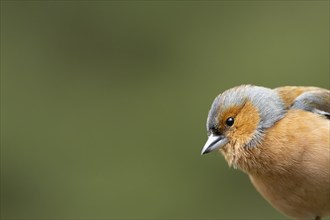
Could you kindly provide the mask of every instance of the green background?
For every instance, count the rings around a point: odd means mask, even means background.
[[[1,1],[1,217],[11,219],[37,218],[48,219],[60,218],[95,219],[279,219],[286,218],[272,208],[254,189],[246,175],[239,171],[229,168],[221,155],[217,153],[201,156],[200,151],[207,137],[205,126],[208,110],[215,96],[228,88],[242,84],[255,84],[273,88],[286,85],[308,85],[329,88],[329,1],[101,1]]]

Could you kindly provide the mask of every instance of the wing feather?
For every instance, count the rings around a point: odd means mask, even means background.
[[[302,87],[284,86],[286,87],[281,87],[274,89],[280,96],[288,109],[292,108],[293,109],[300,109],[322,115],[330,119],[330,91],[326,89],[315,87]]]

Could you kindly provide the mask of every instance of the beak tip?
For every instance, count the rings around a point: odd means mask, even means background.
[[[208,139],[203,148],[201,152],[201,155],[203,155],[216,150],[222,147],[228,143],[228,139],[225,136],[221,135],[215,135],[211,134],[208,138]]]
[[[204,150],[202,150],[201,155],[204,155],[210,152],[210,150],[206,149]]]

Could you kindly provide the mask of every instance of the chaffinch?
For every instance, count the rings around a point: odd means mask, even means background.
[[[228,90],[217,96],[214,101],[208,114],[207,123],[208,140],[202,150],[202,155],[217,149],[221,152],[229,165],[239,169],[246,173],[259,193],[277,210],[294,219],[320,219],[329,215],[330,211],[330,119],[330,90],[314,87],[297,87],[289,86],[272,89],[250,85],[243,85]]]

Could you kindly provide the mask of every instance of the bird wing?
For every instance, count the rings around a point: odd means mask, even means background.
[[[326,89],[314,87],[297,87],[288,86],[284,87],[280,87],[273,90],[278,92],[280,96],[283,100],[285,104],[288,109],[292,108],[293,109],[300,109],[318,114],[325,116],[330,120],[330,91]]]

